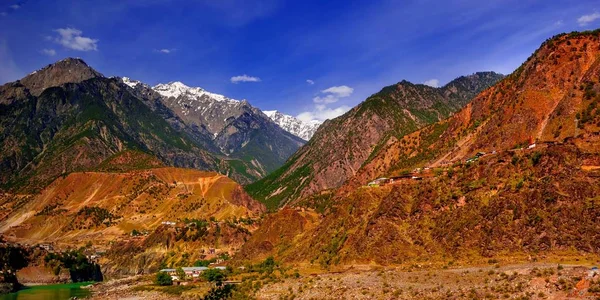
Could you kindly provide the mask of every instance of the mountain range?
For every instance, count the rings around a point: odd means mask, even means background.
[[[285,183],[298,161],[304,161],[322,134],[328,134],[333,142],[344,141],[347,135],[333,136],[329,133],[340,129],[339,121],[357,114],[371,100],[381,107],[362,121],[377,119],[390,109],[384,100],[401,99],[417,86],[405,83],[386,88],[340,118],[324,123],[312,139],[277,172],[277,178],[267,177],[258,183],[269,183],[273,186],[263,192],[254,184],[246,188],[252,193],[265,196],[267,206],[286,205],[269,217],[238,254],[240,261],[261,259],[270,255],[287,262],[308,262],[327,268],[337,265],[376,264],[382,265],[399,264],[414,266],[434,263],[449,266],[456,262],[473,264],[489,262],[499,258],[515,261],[563,255],[568,252],[597,254],[599,248],[597,224],[600,214],[600,107],[600,30],[557,35],[548,40],[514,72],[477,95],[461,109],[442,119],[405,134],[390,134],[347,179],[330,185],[322,178],[317,185],[302,185],[306,181],[313,182],[317,174],[311,172],[317,161],[309,162],[293,184]],[[270,198],[289,189],[295,190],[279,201],[268,202]],[[444,91],[447,87],[436,89],[421,87],[419,95],[426,91]],[[404,126],[406,118],[398,115],[394,120]],[[413,103],[405,114],[417,115]],[[333,149],[341,149],[341,142]]]
[[[20,80],[0,86],[0,104],[1,108],[0,135],[3,142],[0,154],[0,185],[4,190],[28,186],[40,189],[57,177],[76,171],[93,170],[103,163],[130,150],[154,156],[165,165],[194,168],[221,172],[242,183],[248,183],[264,176],[278,167],[306,141],[283,129],[262,112],[245,101],[238,101],[197,88],[189,87],[178,81],[152,87],[128,78],[107,78],[79,59],[68,58],[34,72]]]

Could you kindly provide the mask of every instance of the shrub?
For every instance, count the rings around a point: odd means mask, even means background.
[[[163,286],[167,286],[172,285],[172,279],[170,275],[165,272],[158,272],[156,276],[155,283],[158,285]]]
[[[542,153],[538,152],[536,152],[532,155],[531,159],[532,163],[534,166],[538,164],[540,162],[542,155]]]
[[[260,269],[259,270],[260,273],[265,273],[269,274],[273,273],[274,269],[276,268],[277,264],[272,256],[270,256],[262,262],[261,263],[259,266]]]

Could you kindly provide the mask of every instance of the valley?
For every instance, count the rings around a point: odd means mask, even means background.
[[[66,294],[95,299],[596,299],[600,297],[600,94],[600,29],[557,34],[545,40],[521,65],[506,75],[491,71],[463,72],[480,65],[459,68],[465,75],[445,69],[447,81],[391,79],[393,84],[371,90],[374,85],[320,85],[327,76],[299,80],[272,93],[273,100],[247,100],[239,95],[260,95],[248,84],[271,84],[292,75],[266,76],[235,75],[226,80],[211,67],[181,73],[186,82],[193,82],[206,72],[212,80],[204,79],[210,90],[224,90],[242,101],[157,75],[159,71],[129,71],[150,83],[122,76],[105,76],[80,58],[65,58],[0,86],[0,294],[17,298],[27,294],[28,286],[60,284],[50,298],[64,299]],[[295,116],[256,107],[270,104],[278,108],[294,102],[291,95],[313,98]],[[173,47],[150,51],[157,57],[171,55],[201,56]],[[62,36],[81,34],[69,28],[53,31]],[[121,70],[98,63],[103,70]],[[93,42],[79,36],[78,43]]]

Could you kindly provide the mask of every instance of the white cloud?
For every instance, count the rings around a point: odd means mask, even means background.
[[[15,10],[20,8],[20,5],[16,4],[12,4],[14,5],[10,5],[9,7]]]
[[[342,86],[334,86],[327,89],[320,91],[326,96],[317,96],[312,99],[314,103],[326,104],[333,103],[337,102],[340,98],[348,97],[353,93],[354,89],[350,87],[344,85]]]
[[[245,82],[259,82],[262,80],[258,77],[249,76],[245,74],[244,75],[234,76],[230,79],[232,83]]]
[[[0,12],[0,16],[2,16],[3,17],[9,15],[5,12]]]
[[[175,51],[177,49],[173,48],[165,48],[161,49],[155,49],[154,52],[165,54],[169,54]]]
[[[351,107],[344,105],[334,108],[327,107],[327,105],[338,101],[342,98],[348,97],[353,93],[354,89],[345,85],[340,86],[333,86],[321,91],[321,95],[316,96],[312,99],[315,104],[313,110],[303,112],[297,115],[297,118],[305,122],[316,121],[322,122],[328,119],[332,119],[341,115],[348,111]]]
[[[315,105],[315,109],[312,111],[302,112],[295,117],[305,122],[309,122],[315,120],[323,122],[328,119],[332,119],[341,115],[350,110],[350,107],[345,105],[335,108],[329,108],[324,105]]]
[[[427,85],[435,88],[439,87],[439,80],[437,79],[431,79],[426,81],[422,84]]]
[[[65,47],[73,50],[82,51],[97,51],[97,44],[98,40],[87,37],[82,36],[82,31],[74,28],[60,28],[60,29],[53,30],[58,33],[59,37],[55,38],[55,42],[59,43]]]
[[[339,99],[340,98],[332,94],[330,94],[323,97],[319,96],[314,97],[313,100],[314,103],[321,103],[325,104],[334,103],[338,101]]]
[[[49,56],[54,56],[56,55],[56,51],[53,49],[43,49],[42,48],[41,53]]]
[[[592,22],[593,22],[598,19],[600,19],[600,13],[596,12],[593,13],[588,15],[584,15],[578,18],[577,21],[580,26],[585,26]]]
[[[307,79],[306,82],[310,85],[314,85],[314,81],[310,79]]]
[[[341,98],[350,96],[353,92],[354,89],[350,87],[344,85],[342,86],[334,86],[329,88],[322,91],[322,93],[327,93],[334,94]]]

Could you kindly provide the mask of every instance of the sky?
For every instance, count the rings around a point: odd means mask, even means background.
[[[442,86],[456,77],[480,71],[494,71],[505,74],[511,73],[537,49],[543,41],[558,33],[600,28],[600,0],[542,0],[489,0],[435,1],[431,0],[363,1],[333,0],[326,1],[240,0],[81,0],[75,1],[53,0],[1,0],[0,5],[0,84],[16,80],[46,65],[67,57],[79,57],[105,76],[126,76],[152,85],[174,81],[179,81],[236,99],[247,99],[251,104],[264,110],[276,110],[307,120],[322,120],[340,115],[385,86],[404,80],[436,86]]]

